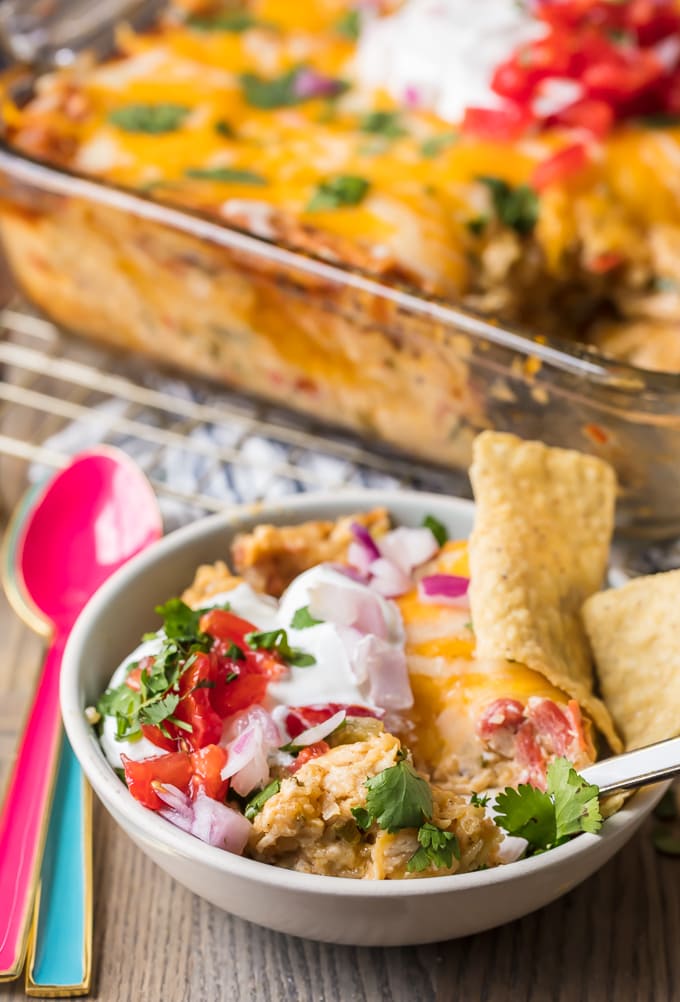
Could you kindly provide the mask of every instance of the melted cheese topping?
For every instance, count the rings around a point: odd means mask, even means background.
[[[476,725],[485,707],[498,698],[509,697],[525,703],[530,696],[544,697],[565,704],[569,697],[550,684],[541,674],[521,665],[504,661],[479,661],[474,658],[475,643],[469,608],[465,599],[458,606],[423,602],[415,591],[397,600],[404,621],[407,658],[414,699],[414,739],[412,743],[417,756],[434,771],[454,755],[464,768],[478,766],[481,744],[476,735]],[[468,549],[466,542],[448,542],[426,572],[469,576]]]

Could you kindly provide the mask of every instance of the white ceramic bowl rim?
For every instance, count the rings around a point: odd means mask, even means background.
[[[417,879],[375,881],[302,873],[238,856],[202,842],[177,828],[134,800],[106,761],[92,729],[86,721],[79,698],[78,651],[82,641],[108,605],[113,594],[126,587],[144,567],[191,543],[213,528],[237,529],[242,521],[251,521],[256,514],[264,521],[275,520],[280,509],[307,517],[324,517],[334,508],[357,510],[378,506],[391,507],[410,498],[426,513],[429,505],[446,506],[470,516],[475,507],[471,501],[412,491],[378,491],[366,489],[340,492],[331,500],[308,494],[261,506],[249,506],[205,518],[168,535],[121,568],[95,595],[86,606],[73,629],[64,657],[60,689],[62,712],[69,739],[84,771],[96,792],[105,803],[114,801],[116,811],[135,829],[150,841],[162,844],[178,854],[212,866],[217,870],[307,894],[322,892],[357,898],[408,898],[450,893],[454,888],[466,889],[523,880],[529,874],[541,871],[546,875],[601,840],[615,839],[618,833],[650,810],[668,784],[661,784],[638,791],[619,811],[605,822],[599,834],[581,834],[566,844],[542,854],[482,871]]]

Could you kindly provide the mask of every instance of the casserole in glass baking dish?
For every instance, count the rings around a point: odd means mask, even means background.
[[[620,527],[656,537],[680,531],[680,376],[607,359],[593,344],[660,369],[676,369],[672,277],[663,271],[669,250],[650,252],[635,197],[625,198],[626,152],[677,143],[677,130],[634,125],[613,134],[603,159],[595,157],[574,180],[554,184],[555,158],[575,149],[560,131],[501,143],[458,136],[442,119],[423,110],[399,109],[382,95],[367,110],[341,75],[353,50],[336,26],[353,29],[349,4],[335,0],[314,5],[319,26],[285,24],[286,4],[262,0],[239,12],[184,14],[143,35],[121,34],[121,55],[94,68],[83,64],[38,80],[25,101],[4,101],[5,142],[0,150],[0,235],[18,285],[51,317],[67,328],[202,374],[442,466],[465,469],[475,432],[489,426],[598,454],[616,466],[621,486]],[[653,203],[655,233],[663,231],[664,192]],[[590,347],[565,337],[576,332]]]

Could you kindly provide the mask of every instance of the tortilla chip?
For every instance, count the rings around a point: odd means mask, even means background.
[[[541,443],[523,441],[509,434],[484,432],[475,440],[471,476],[476,503],[475,527],[470,540],[470,600],[478,658],[499,658],[519,662],[544,675],[552,684],[579,702],[616,751],[622,747],[604,703],[594,697],[591,657],[580,614],[582,604],[603,583],[613,525],[616,482],[612,468],[601,460],[572,451],[548,447]]]
[[[628,748],[636,748],[680,734],[680,570],[635,579],[621,588],[604,591],[589,598],[583,608],[584,622],[593,650],[604,697]]]

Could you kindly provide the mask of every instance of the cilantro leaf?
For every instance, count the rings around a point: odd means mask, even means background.
[[[357,175],[338,175],[326,179],[319,184],[306,208],[308,212],[324,211],[344,206],[353,206],[359,204],[365,197],[370,187],[370,182],[364,178]]]
[[[351,808],[351,812],[356,822],[357,827],[365,831],[369,829],[373,822],[372,816],[369,811],[362,807]]]
[[[429,821],[419,827],[418,836],[420,847],[408,861],[407,866],[408,872],[421,872],[431,866],[438,868],[450,868],[453,864],[453,858],[460,859],[460,848],[458,840],[455,834],[441,829]]]
[[[557,844],[561,844],[571,836],[582,831],[596,833],[602,825],[602,817],[599,809],[598,788],[582,779],[565,758],[556,758],[547,768],[547,790],[555,805],[555,819]]]
[[[212,16],[198,15],[191,15],[185,20],[188,26],[197,30],[206,32],[217,31],[236,33],[241,33],[259,24],[256,18],[249,12],[245,10],[234,10],[220,13]]]
[[[448,540],[449,536],[446,527],[438,520],[433,516],[428,514],[423,518],[422,527],[429,528],[441,548]]]
[[[225,120],[222,119],[215,122],[214,127],[214,131],[225,138],[234,138],[235,132],[234,128]]]
[[[156,701],[140,708],[139,715],[140,722],[151,724],[160,724],[173,714],[179,702],[179,694],[170,692]]]
[[[495,799],[496,823],[509,834],[525,838],[534,851],[550,849],[566,842],[572,836],[581,832],[597,832],[602,824],[597,787],[586,783],[565,758],[557,758],[549,766],[547,772],[547,791],[543,792],[529,785],[521,785],[515,790],[508,788]]]
[[[546,849],[555,844],[556,834],[555,811],[553,802],[547,793],[527,784],[520,784],[517,789],[508,788],[497,796],[495,808],[497,824],[509,834],[524,838],[535,848]]]
[[[490,176],[481,176],[477,179],[486,186],[490,191],[492,203],[497,219],[504,225],[514,230],[521,235],[528,235],[534,228],[538,219],[539,206],[538,197],[534,189],[524,184],[513,187],[501,178]]]
[[[176,131],[190,112],[190,108],[183,105],[171,103],[146,104],[142,103],[131,103],[112,110],[108,116],[108,121],[124,131],[132,133],[162,134]]]
[[[383,136],[387,138],[396,138],[407,135],[407,131],[401,123],[399,112],[382,110],[376,110],[367,113],[362,116],[359,123],[359,130],[364,133]]]
[[[316,664],[316,657],[296,648],[292,648],[289,644],[286,631],[282,627],[272,631],[256,632],[254,631],[246,634],[244,639],[252,649],[262,649],[275,651],[286,663],[299,667],[307,667]]]
[[[420,151],[423,156],[427,158],[434,158],[441,152],[458,142],[459,137],[457,133],[445,133],[429,137],[422,142],[420,147]]]
[[[189,168],[184,171],[186,177],[199,180],[210,180],[218,182],[257,185],[266,185],[267,181],[261,174],[245,169],[222,167],[212,168]]]
[[[373,820],[383,829],[389,832],[393,832],[403,828],[418,827],[424,822],[431,820],[433,807],[432,793],[429,784],[416,773],[413,767],[408,761],[404,760],[368,779],[365,784],[367,789],[366,810]]]
[[[155,612],[162,617],[164,621],[163,628],[168,639],[174,639],[182,641],[191,640],[197,640],[201,635],[199,629],[199,623],[205,609],[194,610],[179,598],[172,598],[165,603],[155,607]]]
[[[276,77],[271,78],[263,77],[253,73],[244,73],[239,76],[244,100],[252,107],[268,110],[294,106],[309,100],[314,100],[320,97],[337,97],[347,89],[347,83],[341,80],[327,80],[329,92],[321,94],[305,85],[308,74],[316,72],[304,66],[297,66]]]
[[[325,622],[312,616],[307,605],[296,610],[291,621],[291,626],[296,629],[303,629],[308,628]]]
[[[245,653],[238,645],[233,642],[232,641],[227,649],[225,656],[229,659],[237,661],[245,660]]]
[[[361,15],[359,9],[351,9],[344,12],[334,25],[335,31],[342,36],[350,40],[355,41],[359,38],[361,30]]]
[[[484,808],[488,803],[490,799],[488,795],[482,795],[475,793],[473,793],[470,798],[470,804],[473,806]]]
[[[264,805],[269,799],[280,791],[281,783],[281,779],[275,779],[248,800],[245,806],[244,813],[246,818],[251,821],[262,809]]]

